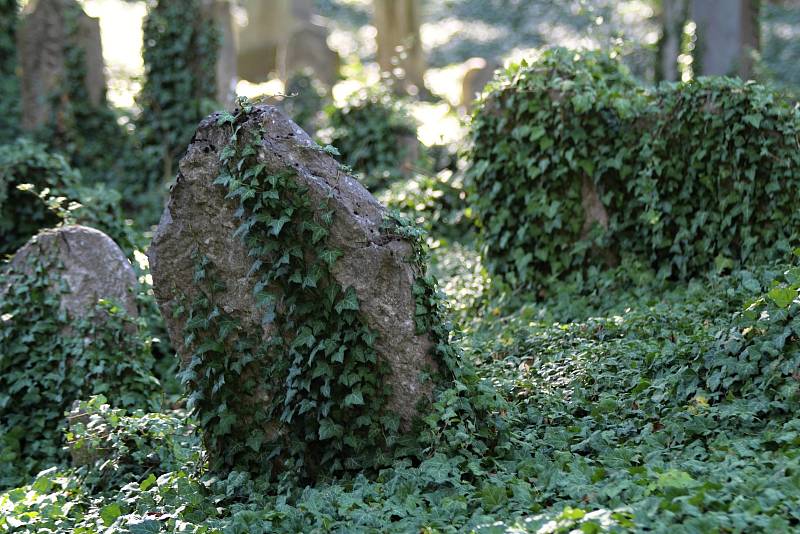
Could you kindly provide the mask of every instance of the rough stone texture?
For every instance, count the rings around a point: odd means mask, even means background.
[[[90,103],[100,106],[105,100],[106,86],[100,32],[99,19],[87,16],[76,0],[38,0],[33,10],[24,16],[17,34],[22,71],[21,81],[23,126],[26,130],[32,130],[47,123],[52,115],[50,98],[63,86],[65,77],[65,53],[78,47],[83,51],[85,64],[85,85]],[[68,20],[76,15],[77,30],[70,36]]]
[[[82,317],[91,312],[99,299],[109,299],[123,306],[131,317],[137,315],[136,299],[132,290],[137,286],[137,280],[134,270],[122,251],[111,238],[99,230],[79,225],[74,225],[45,230],[35,236],[14,255],[9,265],[10,270],[18,272],[27,272],[30,268],[29,258],[31,254],[41,257],[51,257],[64,268],[59,273],[61,278],[67,285],[69,292],[62,295],[60,308],[73,317]],[[0,293],[5,293],[4,288]]]
[[[266,132],[258,156],[268,171],[276,173],[292,167],[299,181],[308,187],[314,206],[326,202],[335,212],[328,243],[343,253],[335,265],[333,276],[343,288],[353,287],[360,301],[361,312],[368,326],[378,333],[377,351],[392,369],[393,394],[388,407],[399,414],[405,428],[414,416],[416,402],[432,393],[432,383],[420,381],[419,372],[427,367],[435,370],[436,366],[429,353],[431,342],[428,336],[416,336],[414,323],[415,307],[412,286],[417,272],[406,260],[412,252],[412,244],[401,238],[381,234],[385,210],[358,181],[344,172],[330,155],[319,150],[306,133],[275,107],[262,105],[255,108],[240,137],[262,124]],[[226,282],[228,291],[219,299],[223,309],[252,331],[269,335],[269,326],[263,328],[252,296],[254,280],[247,276],[252,260],[239,240],[231,237],[238,224],[234,215],[235,203],[224,199],[224,188],[212,185],[219,171],[218,153],[228,142],[230,127],[216,126],[216,115],[202,122],[179,167],[179,173],[148,254],[154,282],[154,290],[173,342],[185,364],[191,355],[183,345],[185,318],[172,316],[181,293],[192,299],[199,289],[193,284],[194,253],[199,252],[211,259],[217,277]]]

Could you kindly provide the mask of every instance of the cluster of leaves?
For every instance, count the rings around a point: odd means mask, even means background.
[[[0,289],[4,293],[0,302],[0,393],[0,464],[0,485],[5,487],[17,485],[42,468],[58,463],[64,459],[60,429],[64,426],[64,413],[73,401],[94,394],[109,394],[119,406],[158,409],[160,405],[159,384],[152,374],[153,361],[148,340],[140,334],[141,323],[131,318],[119,305],[100,300],[93,312],[84,317],[71,317],[61,306],[61,296],[70,290],[62,279],[57,259],[34,253],[28,255],[22,268],[16,270],[8,266],[0,273]]]
[[[666,84],[649,91],[635,83],[618,61],[603,53],[553,49],[532,65],[512,65],[492,86],[483,106],[473,117],[470,178],[471,205],[479,225],[488,269],[513,284],[544,288],[558,278],[576,281],[595,277],[598,271],[625,261],[641,261],[655,268],[661,277],[687,277],[714,268],[729,268],[746,262],[774,259],[787,252],[797,233],[795,184],[800,163],[797,149],[800,113],[760,85],[725,78],[701,79],[684,84]]]
[[[101,185],[90,187],[84,186],[81,174],[72,168],[62,156],[48,151],[44,146],[23,138],[14,143],[0,146],[0,235],[4,236],[0,248],[0,256],[11,254],[41,229],[52,227],[64,222],[83,224],[104,231],[130,256],[135,248],[141,248],[141,239],[121,215],[120,194]]]
[[[417,162],[419,150],[416,125],[401,101],[385,88],[369,89],[365,88],[351,96],[347,103],[341,107],[329,106],[327,112],[330,131],[325,137],[326,141],[337,147],[345,164],[359,172],[363,184],[371,191],[376,191],[401,178],[409,176]]]
[[[161,191],[165,183],[173,178],[177,170],[177,162],[190,140],[198,122],[215,108],[216,73],[215,69],[218,53],[219,33],[210,18],[210,14],[200,0],[148,0],[148,12],[143,25],[143,58],[145,67],[144,82],[137,101],[142,111],[136,122],[142,149],[142,161],[147,163],[142,180],[144,192]]]
[[[14,139],[17,134],[19,122],[19,81],[16,75],[17,67],[16,31],[19,20],[19,7],[18,0],[0,0],[0,143]]]
[[[437,239],[458,240],[462,239],[471,231],[471,222],[465,217],[466,197],[460,175],[446,169],[434,176],[419,174],[410,179],[395,182],[378,194],[379,200],[390,209],[396,210],[405,216],[413,219],[415,223]]]
[[[237,216],[242,220],[233,237],[242,239],[253,261],[254,297],[270,334],[265,340],[262,331],[249,332],[217,305],[218,295],[226,286],[214,277],[214,265],[200,256],[194,281],[204,290],[186,306],[186,346],[192,347],[193,355],[182,373],[191,393],[189,403],[203,428],[215,471],[240,470],[271,477],[279,474],[286,482],[385,465],[398,434],[399,419],[384,408],[391,393],[387,363],[378,357],[374,345],[377,335],[367,327],[360,315],[358,298],[353,288],[342,289],[330,272],[341,253],[325,244],[334,215],[324,199],[312,199],[306,187],[291,168],[270,172],[258,156],[264,132],[258,109],[242,99],[235,115],[223,113],[218,120],[220,125],[231,124],[230,142],[220,153],[221,172],[215,183],[227,190],[227,197],[238,204]]]

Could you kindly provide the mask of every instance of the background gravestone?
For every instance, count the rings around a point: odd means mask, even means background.
[[[105,103],[106,88],[99,19],[87,16],[76,0],[39,0],[34,5],[34,9],[26,13],[18,31],[18,43],[22,69],[21,84],[23,117],[22,124],[26,130],[33,130],[47,123],[52,116],[51,99],[57,93],[61,92],[67,81],[68,55],[81,53],[80,67],[83,71],[83,80],[89,102],[95,106]]]
[[[26,272],[31,268],[29,260],[33,256],[52,259],[64,267],[59,273],[61,280],[66,283],[68,292],[62,294],[60,308],[74,317],[83,317],[93,310],[95,305],[99,299],[108,299],[123,306],[128,314],[135,317],[137,313],[136,301],[132,290],[137,287],[137,279],[134,270],[122,251],[111,238],[99,230],[79,225],[71,225],[42,231],[34,237],[15,254],[9,264],[9,269],[13,272]]]

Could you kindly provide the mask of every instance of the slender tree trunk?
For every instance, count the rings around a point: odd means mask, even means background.
[[[677,81],[680,77],[678,66],[678,56],[680,55],[683,30],[688,14],[688,0],[662,0],[661,14],[660,15],[662,31],[658,46],[658,55],[656,69],[656,80]]]
[[[374,20],[377,31],[377,58],[382,71],[390,74],[395,81],[397,90],[413,94],[425,93],[424,76],[426,65],[420,34],[421,16],[421,0],[374,0]]]

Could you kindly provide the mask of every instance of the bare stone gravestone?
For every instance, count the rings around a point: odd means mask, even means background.
[[[21,82],[22,96],[23,128],[29,131],[42,126],[50,120],[54,110],[51,109],[52,97],[63,88],[67,81],[70,55],[80,54],[80,65],[71,66],[83,70],[83,79],[89,102],[95,106],[105,102],[106,87],[99,20],[86,15],[76,0],[38,0],[34,5],[34,9],[24,16],[17,34],[22,71]]]
[[[465,108],[469,108],[475,100],[478,95],[482,92],[486,84],[492,80],[495,71],[502,66],[499,62],[493,60],[487,61],[485,58],[475,57],[469,59],[462,65],[464,72],[462,80],[461,99],[460,105]]]
[[[32,238],[16,252],[9,264],[11,272],[26,272],[31,268],[30,257],[50,258],[62,267],[58,275],[66,285],[67,292],[60,295],[60,309],[67,312],[71,317],[83,317],[92,312],[99,298],[110,300],[122,306],[131,317],[138,316],[135,297],[132,290],[137,287],[136,275],[130,263],[118,245],[106,234],[96,229],[77,225],[44,230]]]
[[[413,245],[407,237],[384,232],[386,211],[370,193],[277,108],[265,104],[254,107],[238,131],[238,140],[257,136],[259,147],[256,158],[267,177],[291,170],[291,179],[307,188],[307,194],[316,210],[333,210],[333,215],[325,245],[342,253],[331,269],[332,278],[345,290],[352,288],[356,294],[362,320],[377,336],[374,345],[379,360],[388,364],[392,391],[386,409],[399,416],[402,429],[407,430],[416,414],[418,401],[431,399],[434,383],[421,376],[424,370],[437,371],[437,364],[432,354],[432,334],[418,332],[414,321],[419,312],[414,292],[415,282],[422,272],[411,260]],[[192,361],[196,346],[186,346],[188,313],[186,304],[209,296],[208,289],[193,277],[200,257],[204,258],[215,279],[222,281],[226,289],[214,297],[214,306],[237,324],[240,332],[267,340],[275,329],[255,300],[257,277],[250,276],[253,260],[244,244],[234,233],[241,222],[236,213],[238,205],[234,199],[226,198],[227,188],[213,183],[221,173],[220,153],[230,141],[231,126],[218,124],[219,115],[213,115],[201,123],[179,167],[180,171],[148,253],[154,284],[154,291],[170,335],[185,368],[198,364]],[[265,403],[268,399],[251,399],[236,402]],[[271,354],[270,358],[287,358],[282,354]],[[269,369],[270,361],[257,364]],[[280,421],[273,421],[280,434]]]

